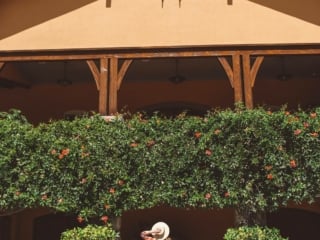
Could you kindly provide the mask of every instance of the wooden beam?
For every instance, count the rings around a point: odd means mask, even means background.
[[[224,69],[226,74],[227,74],[229,81],[233,89],[234,85],[234,77],[233,70],[226,58],[227,57],[218,57],[218,59]]]
[[[243,92],[242,88],[241,71],[241,56],[238,54],[236,54],[232,56],[233,72],[233,81],[234,95],[234,99],[235,103],[239,102],[243,102]]]
[[[107,113],[107,108],[108,90],[108,71],[109,59],[103,58],[101,58],[100,61],[100,66],[99,85],[99,113],[102,115],[106,115]]]
[[[64,50],[42,51],[38,50],[28,51],[0,51],[0,62],[13,61],[47,61],[70,60],[82,60],[108,58],[115,57],[119,59],[151,58],[174,57],[189,57],[224,56],[231,56],[237,53],[241,55],[247,54],[252,55],[299,55],[320,54],[320,44],[311,44],[307,45],[289,45],[285,46],[279,45],[275,45],[235,46],[226,46],[222,47],[214,46],[198,46],[153,48],[149,47],[143,48],[113,49],[89,50]]]
[[[258,71],[259,70],[262,63],[264,59],[264,56],[260,56],[256,58],[250,71],[251,77],[251,87],[254,87],[255,82]]]
[[[124,77],[127,71],[133,60],[131,58],[130,60],[126,60],[124,61],[118,74],[118,90],[119,90],[122,83]]]
[[[112,53],[99,53],[93,54],[89,53],[69,54],[49,53],[51,54],[46,55],[31,53],[27,55],[23,54],[15,54],[4,56],[0,56],[0,62],[13,61],[48,61],[71,60],[82,60],[93,59],[110,58],[115,57],[119,59],[130,59],[153,58],[165,58],[190,57],[199,57],[222,56],[230,56],[234,54],[237,50],[196,50],[192,49],[188,50],[173,49],[170,51],[161,51],[152,49],[148,51],[144,51],[130,52],[132,51],[125,52],[121,51]]]
[[[113,58],[110,59],[110,77],[109,96],[109,101],[108,114],[111,115],[117,113],[118,109],[117,108],[117,101],[118,83],[118,58],[113,57]]]
[[[90,69],[95,81],[97,88],[98,92],[100,89],[100,73],[98,69],[98,68],[93,60],[88,60],[86,61]]]
[[[302,49],[262,49],[250,50],[246,50],[242,51],[243,54],[256,55],[316,55],[320,54],[320,49],[316,48],[312,48],[308,49],[300,48]]]

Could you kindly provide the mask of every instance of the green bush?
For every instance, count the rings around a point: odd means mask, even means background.
[[[87,225],[87,226],[83,228],[77,227],[66,231],[61,234],[61,236],[60,240],[115,240],[120,236],[117,232],[112,229],[111,225],[102,226],[94,225]]]
[[[0,117],[0,211],[18,208],[47,207],[58,211],[77,214],[84,219],[104,216],[115,217],[127,210],[143,209],[161,205],[184,208],[244,207],[248,212],[272,211],[284,206],[289,202],[313,201],[320,190],[320,108],[304,111],[289,112],[285,109],[275,112],[270,112],[260,108],[250,110],[239,107],[234,110],[229,109],[210,112],[204,117],[193,117],[182,114],[174,118],[167,118],[156,115],[145,117],[140,114],[136,114],[122,121],[105,122],[99,115],[77,118],[71,122],[63,120],[46,123],[33,127],[17,112],[2,113]]]
[[[232,228],[228,229],[223,239],[226,240],[285,240],[288,238],[283,238],[280,234],[279,230],[274,228],[260,227],[257,226],[253,227],[247,227],[243,226],[243,227],[236,228]]]

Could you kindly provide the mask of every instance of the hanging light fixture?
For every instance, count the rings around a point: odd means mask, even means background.
[[[72,84],[72,81],[71,80],[67,78],[67,61],[64,61],[63,64],[63,72],[62,76],[63,74],[62,78],[57,80],[57,84],[61,85],[62,86],[67,86]]]
[[[287,73],[286,69],[286,65],[285,58],[284,56],[281,56],[281,73],[276,77],[281,81],[287,81],[292,77],[291,75]]]
[[[168,79],[173,83],[177,84],[182,82],[185,81],[185,77],[181,75],[180,76],[179,69],[179,60],[177,57],[175,60],[175,74]]]

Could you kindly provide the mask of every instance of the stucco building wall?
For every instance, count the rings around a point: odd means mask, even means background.
[[[68,1],[31,0],[22,3],[18,0],[2,0],[0,4],[0,51],[5,50],[61,49],[70,49],[113,48],[167,46],[228,45],[273,44],[291,44],[320,43],[320,18],[317,10],[320,6],[320,2],[316,0],[305,2],[298,0],[285,1],[271,0],[267,1],[255,0],[181,0],[181,6],[177,0],[163,0],[163,6],[161,0],[152,1],[148,0],[90,0]]]

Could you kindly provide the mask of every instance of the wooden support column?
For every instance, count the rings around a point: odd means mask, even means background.
[[[262,56],[257,56],[251,68],[250,54],[244,54],[243,56],[242,54],[243,66],[244,86],[245,100],[245,104],[247,108],[252,109],[253,107],[253,90],[252,90],[254,86],[257,73],[263,61],[264,57]]]
[[[109,101],[108,114],[114,114],[118,111],[117,107],[118,107],[117,101],[118,83],[118,58],[114,57],[110,58],[110,76],[109,95]]]
[[[227,57],[218,57],[218,59],[225,71],[227,75],[232,88],[234,89],[234,102],[242,102],[243,100],[242,86],[241,75],[241,71],[240,56],[239,54],[236,54],[232,55],[232,68],[230,65],[226,58]]]
[[[108,91],[108,67],[109,59],[105,58],[101,58],[100,61],[100,67],[99,86],[99,113],[102,115],[107,115],[107,109]]]

